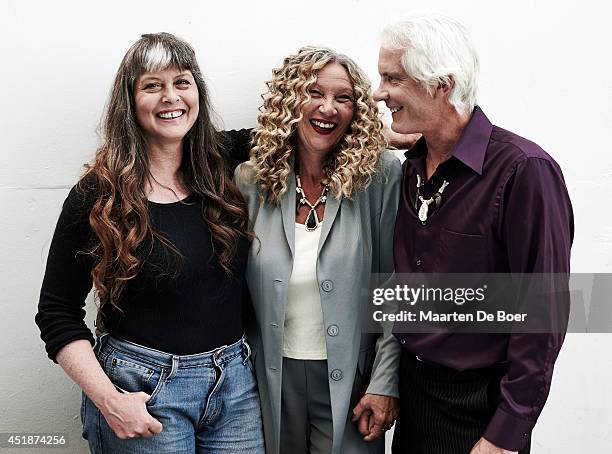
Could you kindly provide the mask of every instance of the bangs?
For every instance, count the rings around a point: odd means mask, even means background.
[[[187,69],[192,70],[191,66],[194,61],[193,51],[182,43],[175,43],[167,40],[153,42],[142,50],[137,57],[142,72],[155,72],[162,71],[171,67],[175,67],[181,71]]]
[[[171,66],[172,60],[173,60],[171,52],[160,43],[158,42],[144,52],[143,65],[142,65],[147,72],[155,72],[163,70]]]

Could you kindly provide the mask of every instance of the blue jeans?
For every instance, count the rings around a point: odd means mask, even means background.
[[[181,454],[193,453],[220,454],[238,453],[263,454],[264,448],[259,397],[251,363],[249,359],[250,349],[244,338],[231,345],[221,347],[213,351],[199,354],[181,356],[169,354],[105,335],[99,339],[95,349],[96,355],[103,369],[115,386],[128,392],[144,391],[151,396],[146,406],[150,414],[162,423],[164,431],[149,438],[118,439],[100,412],[87,396],[83,395],[81,414],[83,425],[83,437],[88,440],[91,452],[95,454],[109,453],[116,454],[164,453]]]

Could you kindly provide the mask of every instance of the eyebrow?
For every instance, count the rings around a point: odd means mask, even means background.
[[[380,73],[379,74],[384,77],[388,77],[390,76],[395,78],[396,79],[404,79],[406,78],[406,74],[399,71],[391,70],[387,70],[389,71],[384,71]]]
[[[139,80],[142,82],[150,80],[162,80],[158,77],[153,75],[148,75],[143,77]],[[192,77],[192,75],[188,72],[184,72],[178,75],[174,77],[173,76],[173,80],[186,77]]]
[[[402,67],[398,65],[394,65],[388,64],[384,66],[381,69],[380,65],[378,69],[380,75],[384,75],[401,76],[406,74]]]
[[[177,79],[183,77],[192,77],[192,75],[191,73],[186,71],[174,77],[174,79]]]
[[[338,90],[337,94],[348,94],[352,96],[354,93],[354,89],[351,87],[342,87]],[[311,89],[315,89],[324,90],[324,87],[323,87],[316,82],[309,88]]]

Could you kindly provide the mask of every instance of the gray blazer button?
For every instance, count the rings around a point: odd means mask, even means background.
[[[327,331],[328,335],[333,337],[337,336],[339,332],[339,328],[337,325],[333,324],[328,326]]]
[[[338,381],[342,379],[343,378],[343,374],[341,370],[337,369],[333,369],[331,373],[331,377],[334,381]]]
[[[322,289],[326,292],[331,292],[333,289],[333,282],[329,280],[324,280],[321,285]]]

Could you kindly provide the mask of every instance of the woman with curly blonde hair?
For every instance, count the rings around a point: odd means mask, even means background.
[[[212,118],[207,88],[191,47],[181,39],[166,33],[144,35],[129,49],[118,68],[103,124],[103,141],[92,163],[67,197],[52,240],[36,318],[47,352],[84,391],[81,412],[83,432],[92,453],[264,453],[263,436],[257,387],[249,359],[250,349],[243,336],[242,313],[244,274],[250,237],[246,205],[232,180]],[[98,325],[99,336],[92,350],[93,336],[83,320],[85,299],[93,285],[99,302]]]
[[[384,452],[384,431],[389,428],[397,414],[397,372],[399,347],[393,337],[361,332],[362,288],[367,287],[371,273],[387,273],[393,270],[392,244],[394,219],[398,203],[401,169],[398,159],[387,152],[382,123],[366,77],[352,59],[326,48],[304,47],[284,60],[283,65],[274,71],[252,137],[251,159],[236,170],[235,179],[247,203],[251,225],[258,240],[251,246],[247,267],[247,279],[258,323],[249,331],[261,401],[267,453],[341,453],[359,454]]]

